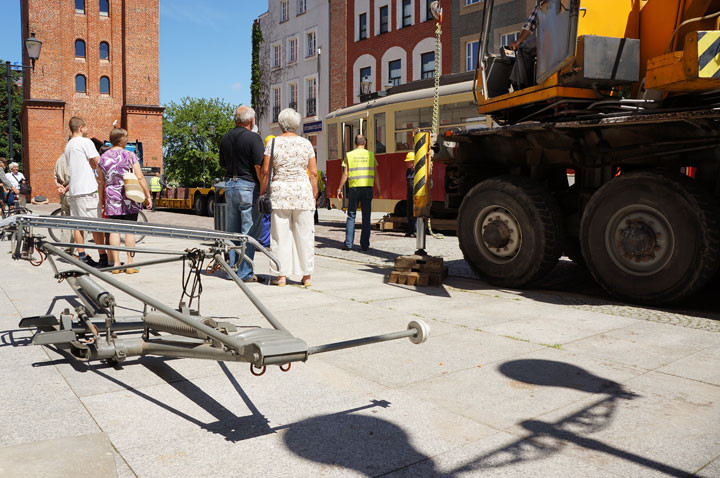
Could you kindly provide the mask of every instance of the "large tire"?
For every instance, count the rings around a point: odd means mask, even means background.
[[[598,190],[591,198],[584,212],[581,223],[581,245],[586,264],[596,281],[611,294],[630,301],[652,304],[674,302],[689,296],[708,281],[716,272],[720,258],[720,217],[714,200],[689,177],[656,172],[638,172],[617,177]]]
[[[214,217],[215,207],[215,195],[211,193],[211,194],[208,195],[207,202],[207,210],[208,216],[213,217]]]
[[[553,197],[539,185],[528,179],[509,176],[505,176],[487,180],[473,187],[463,200],[458,213],[458,236],[460,247],[466,260],[476,274],[497,286],[521,287],[542,279],[556,264],[563,249],[563,225],[559,208]]]
[[[199,216],[206,215],[207,209],[207,197],[198,192],[194,195],[193,204],[193,209],[195,214]]]

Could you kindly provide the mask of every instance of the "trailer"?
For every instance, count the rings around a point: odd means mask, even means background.
[[[196,215],[205,215],[214,216],[216,200],[216,192],[214,187],[175,187],[164,189],[161,193],[160,197],[156,202],[155,207],[160,208],[194,210]]]

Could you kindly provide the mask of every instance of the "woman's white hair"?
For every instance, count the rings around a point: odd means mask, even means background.
[[[19,167],[19,164],[16,162],[11,162],[8,167],[9,167],[10,171],[11,170],[16,167],[20,168]]]
[[[293,133],[299,126],[301,121],[301,117],[298,112],[291,108],[287,108],[280,112],[278,118],[278,122],[281,129],[284,132],[292,131]]]

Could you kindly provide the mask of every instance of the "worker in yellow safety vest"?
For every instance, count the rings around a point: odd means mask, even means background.
[[[155,210],[156,204],[156,200],[159,199],[162,188],[162,184],[159,172],[156,172],[154,176],[150,178],[150,191],[152,195],[152,209]]]
[[[366,149],[367,141],[364,135],[357,135],[354,141],[356,148],[347,153],[343,163],[343,172],[337,192],[337,197],[342,199],[343,195],[342,189],[346,181],[348,182],[348,203],[346,225],[346,236],[343,250],[351,250],[354,240],[355,221],[358,204],[362,207],[362,227],[360,241],[361,250],[365,251],[369,250],[372,202],[374,188],[375,184],[380,192],[380,183],[377,171],[377,164],[374,154]]]

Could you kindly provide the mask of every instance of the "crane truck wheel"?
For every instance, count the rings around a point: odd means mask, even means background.
[[[651,304],[674,302],[688,296],[706,283],[716,273],[720,259],[720,214],[714,201],[691,179],[685,176],[655,172],[638,172],[617,177],[599,189],[588,202],[581,221],[581,237],[582,251],[588,268],[597,282],[611,294],[626,300]]]
[[[521,287],[542,279],[556,264],[563,249],[563,228],[560,210],[554,198],[535,182],[525,178],[503,176],[484,181],[473,187],[463,200],[458,213],[458,234],[459,244],[466,261],[477,275],[496,285],[514,287]]]
[[[193,203],[193,209],[195,214],[199,216],[206,215],[207,207],[207,198],[198,192],[196,192],[194,196]]]

